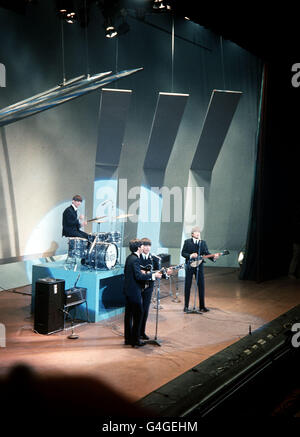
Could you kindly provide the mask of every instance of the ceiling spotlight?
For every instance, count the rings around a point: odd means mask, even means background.
[[[73,24],[77,20],[73,2],[72,0],[57,0],[57,6],[56,4],[58,16],[59,15],[65,22]]]
[[[106,37],[108,38],[112,38],[116,36],[117,35],[117,31],[116,30],[113,26],[110,26],[106,28]]]
[[[163,0],[154,0],[152,8],[156,10],[161,10],[166,8],[166,7]]]
[[[107,38],[111,38],[115,37],[118,33],[115,27],[110,23],[108,23],[105,27],[105,35]]]
[[[67,13],[65,19],[66,22],[71,24],[75,23],[76,19],[76,15],[75,12],[70,12],[72,13]]]

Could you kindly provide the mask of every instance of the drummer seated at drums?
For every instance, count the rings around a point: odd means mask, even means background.
[[[95,237],[85,232],[80,229],[80,228],[88,223],[84,219],[83,214],[78,217],[77,213],[78,209],[82,202],[82,197],[79,195],[74,195],[72,200],[72,204],[64,210],[63,214],[62,223],[62,236],[69,237],[79,237],[84,238],[91,242]]]

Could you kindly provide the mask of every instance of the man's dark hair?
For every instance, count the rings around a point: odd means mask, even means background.
[[[135,253],[142,244],[143,244],[141,240],[139,239],[134,239],[130,240],[129,244],[129,248],[132,253]]]
[[[152,244],[151,240],[148,238],[145,237],[141,239],[142,244],[146,246],[148,245],[149,246],[153,245]]]

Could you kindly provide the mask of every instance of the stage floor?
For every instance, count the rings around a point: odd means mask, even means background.
[[[169,282],[162,280],[161,301],[158,323],[158,338],[161,342],[161,346],[147,344],[141,348],[133,348],[124,345],[123,332],[123,313],[108,320],[79,326],[74,330],[80,337],[75,340],[68,339],[69,331],[62,331],[48,336],[39,334],[33,332],[33,319],[30,312],[31,296],[31,287],[0,292],[0,321],[6,327],[6,348],[0,347],[0,375],[6,374],[12,366],[18,363],[25,363],[41,374],[59,374],[91,376],[105,382],[134,401],[139,399],[221,350],[248,334],[250,325],[252,331],[299,304],[300,281],[285,278],[259,283],[238,280],[238,270],[231,268],[206,267],[206,305],[211,311],[203,315],[183,313],[183,289],[184,281],[176,276],[172,281],[172,290],[175,294],[177,286],[181,302],[175,303],[169,293]],[[155,333],[156,319],[156,311],[151,304],[151,312],[149,316],[147,333],[152,339]]]

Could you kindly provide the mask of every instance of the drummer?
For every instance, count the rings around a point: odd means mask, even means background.
[[[84,215],[77,216],[77,211],[82,202],[82,197],[79,195],[74,195],[72,200],[72,204],[64,210],[63,214],[62,223],[62,236],[69,237],[77,237],[84,238],[88,240],[92,240],[92,236],[85,232],[80,229],[80,228],[88,223],[84,219]]]

